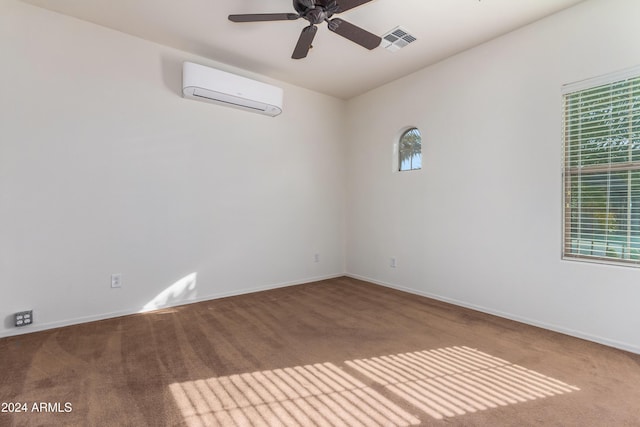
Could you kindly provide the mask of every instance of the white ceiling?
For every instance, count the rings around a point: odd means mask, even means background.
[[[576,4],[584,0],[375,0],[338,16],[375,34],[382,35],[400,24],[419,40],[394,53],[381,48],[369,51],[331,32],[323,24],[319,29],[309,56],[301,61],[290,58],[300,32],[307,24],[305,20],[250,23],[233,23],[227,20],[228,14],[294,12],[292,0],[22,0],[26,2],[230,65],[344,99],[350,98],[546,16]]]

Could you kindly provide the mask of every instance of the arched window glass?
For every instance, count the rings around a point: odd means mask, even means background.
[[[421,148],[422,140],[420,132],[417,128],[410,128],[401,135],[399,142],[398,160],[399,159],[398,171],[420,170],[422,166],[422,155]]]

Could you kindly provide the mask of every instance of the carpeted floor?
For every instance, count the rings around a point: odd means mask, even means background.
[[[166,425],[403,426],[640,426],[640,356],[349,278],[341,278],[318,282],[8,338],[0,339],[0,426],[162,426]]]

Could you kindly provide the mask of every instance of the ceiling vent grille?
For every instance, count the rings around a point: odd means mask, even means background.
[[[382,36],[382,47],[390,51],[394,52],[410,44],[417,40],[416,37],[408,33],[408,31],[401,27],[397,27]]]

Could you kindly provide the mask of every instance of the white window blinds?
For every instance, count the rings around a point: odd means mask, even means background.
[[[564,88],[564,233],[563,256],[567,258],[640,265],[640,69],[635,69],[625,75],[615,75],[616,80],[607,82],[602,78],[592,82],[593,87],[584,82]]]

